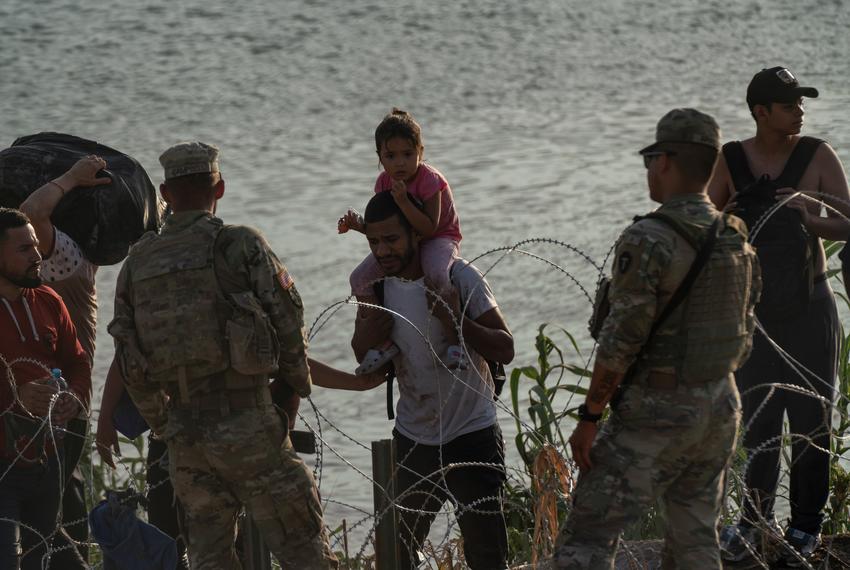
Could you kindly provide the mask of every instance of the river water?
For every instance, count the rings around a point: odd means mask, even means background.
[[[374,0],[259,0],[245,4],[218,0],[140,1],[4,0],[0,5],[0,146],[37,131],[60,131],[94,139],[133,155],[146,167],[156,185],[162,180],[157,155],[180,140],[197,139],[220,145],[227,192],[217,211],[226,221],[260,227],[292,273],[304,299],[308,323],[348,294],[347,274],[369,250],[360,234],[337,236],[335,221],[348,207],[364,208],[378,170],[373,143],[373,129],[392,105],[410,110],[422,125],[427,160],[443,172],[453,187],[464,235],[461,251],[467,258],[529,238],[546,237],[569,243],[600,263],[630,217],[651,210],[637,149],[653,139],[656,120],[672,107],[692,105],[717,117],[726,138],[749,137],[754,129],[744,98],[749,77],[764,66],[787,65],[804,84],[819,87],[821,98],[808,102],[805,132],[829,140],[843,159],[850,160],[850,65],[850,10],[843,0],[675,1],[453,0],[379,2]],[[545,321],[561,325],[580,336],[585,358],[591,348],[583,332],[591,307],[581,288],[564,273],[528,256],[511,255],[494,266],[488,277],[517,341],[517,364],[533,364],[536,327]],[[341,458],[325,450],[321,489],[325,498],[371,510],[371,485],[347,463],[369,472],[370,454],[323,422],[324,434]],[[336,393],[316,388],[313,401],[333,425],[363,444],[389,435],[382,389],[364,394]],[[348,346],[354,309],[345,305],[316,333],[310,348],[313,356],[350,370],[355,365]],[[118,266],[102,268],[98,276],[100,307],[95,379],[95,406],[112,352],[107,330]],[[527,248],[568,271],[592,295],[594,267],[565,247],[542,244]],[[333,502],[328,507],[329,524],[360,519],[358,512]],[[512,450],[513,421],[505,410],[499,413]],[[491,254],[480,261],[484,270],[499,258]],[[315,416],[305,403],[306,418],[315,424]]]

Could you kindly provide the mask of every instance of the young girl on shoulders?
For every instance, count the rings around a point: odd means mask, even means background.
[[[383,171],[379,174],[374,189],[375,193],[389,191],[413,228],[422,237],[420,253],[424,274],[443,292],[451,289],[450,268],[459,255],[459,246],[462,236],[451,189],[445,178],[438,170],[422,161],[424,148],[420,126],[408,112],[393,107],[392,112],[384,117],[375,132],[376,149]],[[350,279],[352,292],[360,302],[378,303],[371,284],[385,276],[373,255],[368,255],[352,273]],[[367,374],[380,368],[398,353],[398,348],[388,340],[387,345],[370,349],[355,374]],[[458,343],[456,331],[450,331],[454,339],[445,356],[445,363],[452,368],[466,368],[466,358]],[[338,232],[343,233],[349,230],[364,231],[362,219],[357,212],[350,210],[339,220]],[[424,206],[418,209],[410,200],[411,195]]]

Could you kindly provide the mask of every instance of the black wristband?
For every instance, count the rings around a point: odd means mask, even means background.
[[[603,413],[595,414],[591,414],[588,410],[586,404],[581,404],[578,409],[578,416],[580,421],[585,421],[593,423],[597,423],[602,417]]]

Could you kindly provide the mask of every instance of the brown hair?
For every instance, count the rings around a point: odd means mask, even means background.
[[[768,113],[772,112],[772,108],[773,102],[769,102],[765,103],[754,103],[751,105],[749,105],[750,113],[753,119],[757,122],[757,118],[754,110],[756,105],[761,105],[767,108]]]
[[[366,224],[383,221],[394,216],[398,216],[400,223],[409,232],[414,230],[412,225],[393,197],[391,191],[375,193],[367,204],[364,214],[364,223]],[[423,206],[417,198],[408,193],[408,198],[415,208],[424,212]]]
[[[29,218],[22,212],[16,209],[8,208],[0,208],[0,240],[5,239],[7,230],[24,226],[31,223]]]
[[[671,152],[670,158],[677,167],[681,174],[692,182],[699,184],[705,184],[710,180],[719,155],[718,150],[709,146],[695,143],[663,143],[659,145],[659,150]]]
[[[410,141],[416,149],[421,151],[424,147],[422,143],[421,131],[421,127],[407,111],[394,107],[390,113],[385,116],[377,127],[375,133],[376,150],[379,155],[382,148],[387,141],[393,138],[399,138]]]

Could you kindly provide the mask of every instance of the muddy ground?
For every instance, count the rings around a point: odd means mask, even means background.
[[[658,540],[632,541],[623,542],[618,552],[615,568],[619,570],[652,570],[660,568],[660,555],[662,547],[662,541]],[[816,570],[850,569],[850,535],[836,535],[823,537],[823,544],[810,561],[811,567]],[[774,562],[781,553],[781,544],[777,543],[765,545],[765,553],[761,560],[753,560],[732,564],[727,564],[723,567],[728,570],[744,570],[757,569],[784,570],[788,566]],[[554,570],[554,566],[549,563],[537,564],[537,570]],[[515,570],[531,570],[531,566],[524,566]]]

